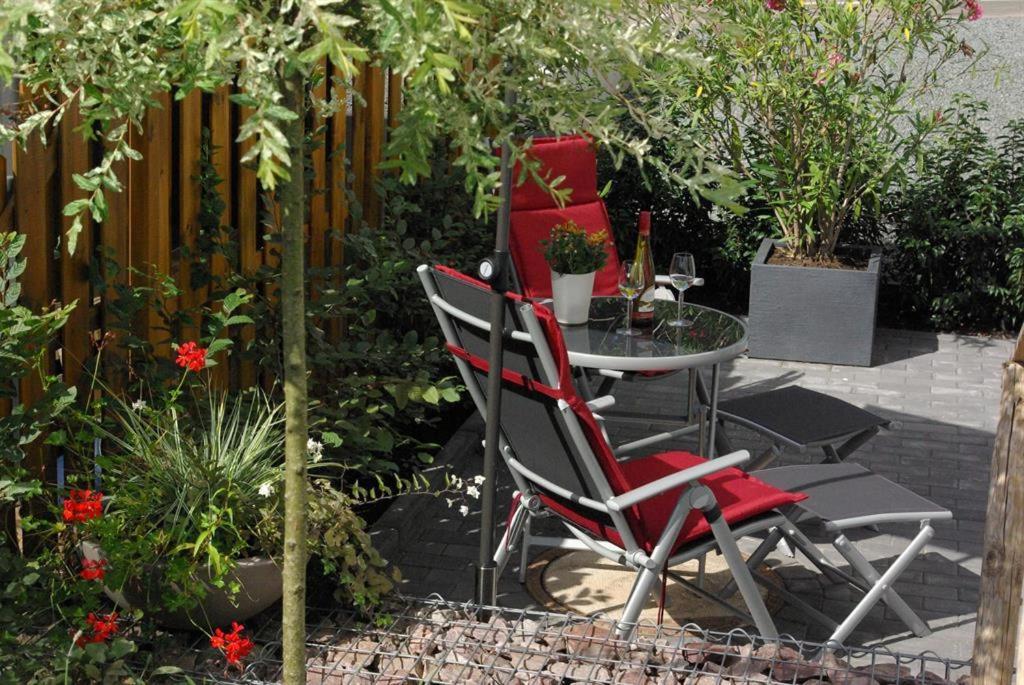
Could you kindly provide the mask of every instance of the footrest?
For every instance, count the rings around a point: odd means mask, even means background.
[[[836,531],[851,528],[878,524],[943,520],[953,518],[950,511],[859,465],[845,462],[837,464],[798,465],[773,468],[752,472],[751,475],[781,490],[806,493],[808,498],[794,505],[811,517],[820,519],[828,530]]]
[[[797,386],[787,386],[782,388],[719,402],[718,414],[750,427],[769,431],[796,447],[803,448],[835,442],[844,437],[889,424],[888,420],[845,401],[822,393]]]

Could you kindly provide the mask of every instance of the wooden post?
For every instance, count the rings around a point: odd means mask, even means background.
[[[1024,329],[1022,329],[1011,358],[1004,367],[999,419],[992,462],[984,544],[984,551],[979,605],[973,655],[972,678],[973,685],[1008,685],[1012,682],[1016,652],[1022,642],[1020,634],[1020,616],[1022,584],[1024,580],[1024,486]]]

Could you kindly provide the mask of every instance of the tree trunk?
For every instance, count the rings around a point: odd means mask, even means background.
[[[301,685],[305,684],[305,609],[307,549],[306,533],[307,387],[303,223],[304,200],[303,151],[305,104],[305,80],[297,73],[283,80],[284,106],[297,114],[296,119],[288,123],[284,132],[289,144],[291,162],[290,179],[280,187],[282,254],[281,262],[282,278],[281,315],[283,330],[285,423],[284,543],[282,629],[284,685]]]
[[[986,522],[980,598],[975,635],[972,669],[973,684],[978,685],[1008,685],[1013,682],[1014,657],[1022,647],[1019,640],[1022,582],[1024,578],[1024,549],[1021,544],[1024,533],[1024,328],[1021,329],[1014,354],[1003,371],[1003,389],[993,457]]]

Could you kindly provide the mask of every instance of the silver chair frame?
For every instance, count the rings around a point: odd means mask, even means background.
[[[822,520],[826,529],[836,535],[832,544],[850,565],[850,573],[833,566],[794,522],[809,517],[797,504],[730,527],[719,514],[713,493],[697,480],[728,467],[742,467],[751,459],[748,451],[739,450],[615,496],[570,405],[558,399],[558,408],[572,443],[599,492],[599,501],[577,494],[543,478],[521,463],[501,432],[499,448],[520,496],[494,557],[500,576],[517,542],[520,546],[519,580],[524,581],[530,547],[539,546],[589,550],[636,571],[636,578],[616,629],[620,638],[630,635],[662,572],[697,594],[752,622],[764,638],[779,636],[755,583],[777,592],[800,611],[833,630],[827,644],[832,647],[840,646],[879,601],[886,603],[917,636],[930,635],[929,628],[894,590],[892,585],[935,534],[930,519],[951,519],[951,512],[912,512],[872,514],[841,520]],[[822,573],[836,582],[846,582],[864,592],[862,599],[842,621],[838,623],[756,571],[768,554],[783,540],[802,553]],[[530,520],[549,515],[539,498],[539,488],[610,517],[624,544],[622,548],[594,537],[561,519],[573,537],[563,538],[530,535]],[[885,572],[879,573],[844,534],[850,528],[897,522],[919,522],[920,531]],[[638,545],[622,512],[638,503],[681,486],[685,486],[663,532],[649,555]],[[447,342],[462,346],[454,320],[489,334],[490,323],[452,305],[441,296],[428,266],[422,265],[417,271]],[[734,579],[718,597],[667,569],[718,550],[725,557]],[[557,389],[559,382],[557,366],[531,304],[519,308],[527,331],[508,330],[511,339],[532,344],[541,363],[545,384]],[[707,518],[713,535],[688,545],[669,556],[689,511],[699,509]],[[456,356],[456,365],[479,412],[486,414],[486,399],[470,364]],[[744,563],[735,539],[764,533],[765,538]],[[590,399],[587,406],[595,413],[614,404],[612,396]],[[739,590],[751,614],[744,613],[725,600]],[[668,439],[668,433],[628,444],[629,451]]]

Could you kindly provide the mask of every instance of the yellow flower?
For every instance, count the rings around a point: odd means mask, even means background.
[[[699,85],[696,91],[696,96],[697,98],[701,97],[703,90],[703,86]]]
[[[910,31],[909,27],[904,27],[903,31],[903,35],[906,42],[910,40]]]

